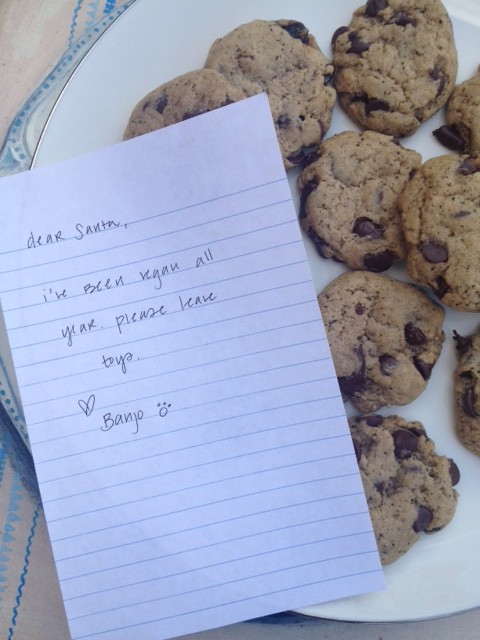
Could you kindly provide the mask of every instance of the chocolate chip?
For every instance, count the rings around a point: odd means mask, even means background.
[[[433,515],[432,511],[428,508],[424,506],[419,506],[418,508],[417,517],[413,525],[414,532],[419,532],[427,530],[433,519]]]
[[[461,403],[462,401],[462,407],[466,415],[473,418],[477,417],[478,415],[475,408],[475,395],[473,387],[468,387],[462,396]]]
[[[390,105],[387,101],[377,98],[372,98],[367,100],[365,107],[365,112],[368,117],[372,112],[379,111],[383,111],[387,112],[391,109]]]
[[[404,326],[404,332],[405,338],[408,344],[415,346],[425,344],[426,340],[426,337],[424,333],[420,328],[415,326],[411,321]]]
[[[383,494],[385,490],[385,483],[382,481],[377,481],[373,483],[375,488],[379,493]]]
[[[355,220],[352,231],[355,234],[361,237],[366,237],[376,239],[383,237],[384,233],[382,226],[374,222],[370,219],[366,217],[360,217]]]
[[[460,219],[472,215],[472,213],[473,212],[469,211],[461,210],[463,211],[459,211],[452,215],[453,218],[456,219]]]
[[[286,159],[293,165],[299,165],[302,163],[304,156],[300,151],[299,153],[291,155]]]
[[[446,82],[445,76],[442,70],[441,70],[437,67],[435,67],[435,68],[429,71],[429,75],[432,80],[436,82],[439,82],[439,86],[437,90],[437,95],[443,92]]]
[[[458,132],[455,126],[451,125],[444,125],[439,128],[433,131],[433,134],[440,143],[447,148],[454,151],[460,151],[460,152],[465,150],[465,143]]]
[[[419,358],[414,358],[413,361],[415,366],[425,381],[429,380],[434,365],[430,363],[427,363]]]
[[[386,354],[379,357],[380,368],[383,374],[388,376],[392,374],[397,365],[397,360],[393,356]]]
[[[302,168],[304,168],[313,162],[319,159],[319,148],[317,145],[313,145],[304,151],[305,153],[301,163]]]
[[[330,73],[325,73],[324,78],[324,85],[326,86],[332,84],[335,78],[337,69],[335,68],[332,69],[334,70]]]
[[[275,122],[276,126],[281,129],[285,129],[286,128],[291,124],[291,118],[286,115],[280,115]]]
[[[289,21],[284,21],[286,22],[279,21],[280,26],[289,33],[290,36],[295,39],[299,39],[303,44],[309,44],[310,41],[309,36],[309,32],[305,25],[298,21],[293,20]]]
[[[394,258],[393,254],[389,251],[386,251],[374,254],[372,253],[365,255],[363,261],[366,268],[371,271],[377,272],[381,272],[386,270],[390,268],[394,262]]]
[[[363,306],[359,303],[357,303],[355,307],[355,313],[358,315],[363,315],[364,311],[364,310]]]
[[[384,417],[378,414],[372,414],[364,417],[364,419],[367,425],[372,427],[376,427],[381,425],[384,421]]]
[[[365,361],[362,348],[361,347],[354,350],[360,362],[360,369],[349,376],[341,376],[337,378],[342,395],[349,397],[362,390],[366,384],[365,365]]]
[[[324,250],[326,248],[329,246],[327,242],[316,233],[312,227],[309,227],[307,231],[308,236],[314,243],[316,249],[319,254],[322,258],[328,259],[329,256],[327,256]]]
[[[355,454],[357,461],[358,462],[359,462],[361,457],[362,451],[360,446],[354,439],[353,441],[353,445]]]
[[[459,482],[461,476],[460,471],[456,463],[451,459],[449,459],[449,474],[452,482],[452,486],[456,486]]]
[[[306,203],[310,194],[317,188],[318,182],[312,180],[305,184],[301,191],[300,197],[299,210],[299,219],[305,219],[307,214],[306,211]]]
[[[362,390],[365,385],[365,377],[364,372],[360,371],[348,376],[338,377],[339,388],[343,396],[349,397],[353,395],[357,392]]]
[[[167,105],[168,101],[168,99],[166,95],[165,94],[161,94],[161,95],[154,105],[154,108],[161,114],[162,114]]]
[[[438,276],[435,282],[436,282],[436,292],[437,296],[441,299],[450,289],[450,288],[445,280],[442,276]]]
[[[405,11],[400,11],[394,16],[393,20],[394,24],[398,26],[405,27],[408,25],[416,26],[416,20],[412,17],[408,15]]]
[[[337,68],[335,67],[330,66],[325,69],[325,74],[323,77],[323,84],[326,86],[333,83],[337,74]]]
[[[189,112],[187,112],[183,115],[182,120],[183,121],[190,119],[208,112],[208,109],[200,109],[195,111]]]
[[[396,458],[402,460],[408,458],[417,451],[418,445],[418,439],[416,435],[409,430],[399,429],[392,434],[394,445],[394,451]]]
[[[428,439],[425,432],[423,428],[417,427],[410,427],[410,431],[416,435],[418,437],[423,436]]]
[[[455,342],[456,349],[463,355],[467,350],[471,348],[472,344],[472,337],[470,336],[464,337],[458,334],[456,330],[453,330],[453,338]]]
[[[303,147],[296,153],[288,156],[287,160],[293,165],[307,164],[311,161],[310,159],[312,155],[317,153],[318,149],[318,145],[312,145],[308,147]]]
[[[370,46],[369,44],[361,40],[356,32],[350,32],[348,37],[351,44],[350,48],[347,51],[347,53],[360,54],[368,50]]]
[[[376,17],[379,11],[383,10],[388,6],[386,0],[368,0],[365,9],[365,14],[370,17]]]
[[[349,27],[345,26],[340,26],[342,27],[337,28],[333,34],[331,40],[331,46],[334,48],[337,39],[340,35],[349,31]]]
[[[340,93],[342,94],[338,94],[342,97],[348,98],[350,99],[350,103],[361,102],[367,103],[368,97],[366,94],[356,94],[352,95],[345,93]]]
[[[470,175],[480,170],[480,166],[477,166],[477,163],[474,158],[469,157],[469,158],[464,159],[459,168],[459,173],[463,175]]]
[[[445,262],[448,260],[448,252],[445,246],[437,242],[433,241],[429,241],[421,246],[420,250],[424,258],[429,262],[435,264]]]

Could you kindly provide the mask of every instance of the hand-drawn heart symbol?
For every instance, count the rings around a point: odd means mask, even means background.
[[[95,403],[95,398],[94,394],[91,394],[87,401],[82,400],[78,400],[78,404],[87,417],[90,416],[93,410]]]

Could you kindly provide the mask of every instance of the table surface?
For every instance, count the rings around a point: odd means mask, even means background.
[[[86,2],[82,0],[0,0],[0,84],[2,91],[0,114],[0,176],[29,169],[35,150],[49,114],[69,78],[89,48],[134,1],[99,0]],[[8,354],[3,347],[0,356],[0,526],[0,638],[7,640],[68,640],[69,636],[46,527],[28,452],[28,436],[21,412]],[[285,613],[189,636],[190,640],[274,640],[328,640],[402,640],[406,638],[428,640],[475,639],[479,637],[480,609],[446,618],[408,623],[350,623],[304,617]],[[458,4],[467,10],[479,0],[458,0]],[[5,345],[4,328],[0,321],[0,343]]]

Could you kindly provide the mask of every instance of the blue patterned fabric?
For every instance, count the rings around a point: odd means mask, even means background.
[[[125,0],[119,3],[115,0],[93,1],[78,0],[73,11],[69,30],[67,48],[52,70],[28,98],[18,112],[9,128],[0,151],[0,176],[26,170],[30,168],[35,150],[43,128],[54,105],[66,83],[86,53],[105,31],[135,0]]]
[[[0,350],[0,639],[5,640],[25,640],[26,633],[22,618],[23,611],[28,611],[28,598],[36,598],[31,588],[33,563],[36,571],[42,570],[48,562],[48,576],[54,576],[51,556],[45,550],[45,524],[26,427],[5,353]],[[67,47],[51,71],[27,99],[10,125],[0,150],[0,176],[6,175],[29,169],[40,137],[50,112],[69,78],[88,50],[105,31],[135,0],[103,0],[89,1],[79,0],[74,7],[67,35]],[[47,629],[39,628],[27,636],[36,640],[52,640]],[[58,586],[54,583],[44,585],[45,590],[54,593]],[[55,637],[65,638],[65,627],[62,623]],[[42,531],[42,543],[37,542],[38,530]],[[56,598],[52,597],[52,609],[59,600],[58,593]],[[4,350],[6,341],[3,335],[0,344]],[[42,576],[36,576],[34,582],[42,581]]]

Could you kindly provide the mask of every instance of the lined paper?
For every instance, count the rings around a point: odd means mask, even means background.
[[[168,128],[64,163],[0,180],[0,199],[4,229],[1,240],[1,298],[72,638],[167,638],[288,609],[383,588],[383,578],[347,424],[266,96],[257,96]]]

